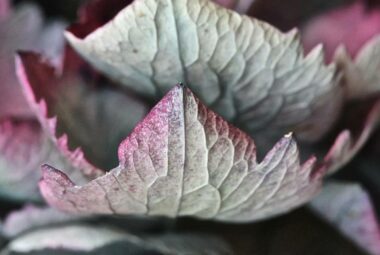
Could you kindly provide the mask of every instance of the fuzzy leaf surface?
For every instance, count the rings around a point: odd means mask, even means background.
[[[314,156],[301,165],[299,161],[299,153],[296,143],[290,135],[286,136],[278,142],[259,164],[256,158],[256,146],[248,135],[229,124],[219,116],[210,110],[188,89],[178,85],[169,92],[152,110],[147,116],[121,144],[119,148],[119,167],[83,186],[76,186],[65,174],[48,165],[43,166],[43,178],[40,182],[41,192],[50,205],[66,211],[78,213],[113,214],[134,214],[163,215],[171,217],[190,216],[205,218],[212,218],[225,221],[250,221],[265,218],[286,212],[310,200],[320,188],[323,171],[315,168]]]
[[[234,12],[207,0],[136,0],[117,14],[115,18],[83,39],[77,38],[71,33],[67,33],[67,37],[72,46],[93,65],[117,81],[145,96],[160,98],[170,89],[172,84],[182,82],[188,86],[210,107],[226,119],[234,122],[251,134],[256,134],[261,131],[267,136],[271,134],[282,134],[295,130],[298,135],[307,140],[316,140],[328,130],[338,115],[342,100],[342,91],[338,85],[334,65],[324,66],[321,47],[316,48],[305,58],[296,31],[285,34],[265,23]],[[271,124],[270,132],[265,128]]]

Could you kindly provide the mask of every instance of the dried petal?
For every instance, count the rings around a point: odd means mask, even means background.
[[[52,23],[51,25],[44,26],[42,17],[40,11],[35,7],[31,5],[22,5],[14,11],[12,11],[3,19],[0,18],[0,33],[1,37],[0,48],[0,75],[1,79],[0,90],[0,119],[11,116],[20,117],[33,117],[33,114],[23,96],[15,74],[14,63],[14,59],[15,51],[21,49],[31,49],[38,50],[40,49],[54,59],[59,57],[63,48],[63,34],[64,24],[61,22]],[[49,47],[46,47],[46,41],[49,41]],[[2,4],[6,4],[7,1],[1,0]]]

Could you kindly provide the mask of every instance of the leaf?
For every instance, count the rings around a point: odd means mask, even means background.
[[[233,254],[228,245],[221,240],[213,236],[197,233],[186,234],[180,233],[160,235],[141,236],[137,236],[115,229],[105,226],[100,226],[82,225],[78,224],[59,227],[55,227],[48,229],[34,231],[21,236],[10,242],[6,250],[1,253],[3,255],[20,254],[168,254],[217,254],[224,255]],[[141,253],[133,253],[138,251]]]
[[[0,123],[0,197],[8,199],[36,201],[40,199],[40,195],[38,191],[37,183],[41,176],[39,169],[42,163],[50,162],[50,164],[59,165],[73,178],[79,182],[84,183],[88,181],[77,169],[78,166],[73,166],[70,161],[80,160],[80,154],[74,152],[69,160],[63,156],[52,143],[48,137],[44,133],[36,121],[21,121],[5,120]],[[60,140],[59,144],[64,144],[66,141],[64,137]]]
[[[61,22],[56,21],[44,26],[41,13],[35,6],[29,5],[22,5],[13,11],[9,10],[9,13],[4,18],[0,18],[0,33],[2,37],[0,44],[0,76],[2,80],[0,87],[0,119],[11,116],[20,118],[29,117],[34,117],[23,96],[15,74],[14,63],[14,59],[15,51],[21,49],[28,49],[41,50],[53,58],[59,58],[63,47],[63,30],[65,25]],[[7,1],[2,0],[2,4],[6,5]],[[48,45],[50,47],[44,47]]]
[[[8,238],[13,238],[19,236],[27,231],[29,232],[37,228],[44,227],[50,227],[65,223],[66,224],[71,222],[72,223],[85,218],[72,215],[61,212],[53,208],[47,207],[37,207],[31,204],[25,206],[20,210],[12,212],[5,218],[1,233]]]
[[[343,44],[349,53],[350,56],[355,57],[359,52],[363,46],[363,45],[380,32],[380,13],[376,8],[368,9],[365,1],[356,1],[353,3],[333,10],[325,13],[313,19],[302,29],[303,33],[303,42],[307,51],[311,50],[317,44],[323,43],[325,48],[326,58],[330,61],[333,59],[335,52],[339,46]]]
[[[346,130],[342,131],[336,138],[334,143],[331,147],[329,151],[324,158],[324,164],[327,170],[330,174],[334,173],[341,168],[351,161],[359,152],[364,146],[371,136],[377,129],[380,123],[380,100],[378,99],[371,107],[362,127],[359,134],[355,138],[350,130]]]
[[[120,241],[126,238],[126,234],[120,231],[115,231],[104,226],[94,227],[83,225],[73,226],[67,225],[69,226],[55,227],[48,229],[43,229],[26,234],[10,242],[7,248],[9,251],[18,252],[25,252],[47,248],[59,249],[60,247],[70,250],[85,251],[89,251],[103,246],[116,241]]]
[[[380,226],[376,217],[376,213],[373,207],[368,194],[359,184],[351,183],[328,182],[325,186],[321,194],[314,199],[311,204],[313,209],[317,212],[324,218],[339,229],[344,234],[365,250],[370,254],[380,254]]]
[[[25,52],[20,54],[19,67],[21,82],[28,98],[42,123],[54,140],[57,134],[67,134],[71,147],[75,148],[80,146],[83,150],[86,157],[89,161],[102,169],[114,168],[117,164],[117,146],[131,131],[147,112],[147,106],[140,100],[119,90],[112,89],[112,85],[107,80],[81,75],[80,70],[63,70],[63,75],[57,75],[57,70],[46,62],[41,56]],[[46,117],[57,116],[57,123],[47,123]],[[40,101],[46,102],[47,112],[36,103]]]
[[[305,26],[303,30],[303,40],[306,50],[310,50],[315,44],[323,43],[326,50],[326,56],[329,61],[333,60],[337,63],[344,76],[345,87],[347,87],[347,96],[351,99],[361,99],[372,95],[380,91],[380,79],[379,75],[380,63],[379,59],[380,45],[380,12],[377,8],[368,9],[364,1],[358,1],[350,5],[329,12],[314,19]]]
[[[345,75],[344,76],[345,85],[348,89],[348,97],[352,99],[363,99],[379,93],[380,91],[380,75],[379,77],[380,63],[379,59],[380,53],[380,36],[376,36],[365,44],[353,60],[344,47],[338,49],[335,55],[335,60],[343,71]]]
[[[320,138],[331,126],[338,115],[342,101],[342,91],[338,84],[334,65],[327,66],[323,65],[323,55],[320,47],[315,48],[307,57],[303,57],[303,51],[296,31],[284,34],[267,24],[221,7],[211,1],[205,0],[149,0],[143,1],[137,0],[125,8],[111,21],[83,39],[79,39],[69,31],[66,35],[72,46],[92,64],[109,76],[141,94],[157,99],[166,93],[174,82],[182,82],[189,86],[205,103],[229,121],[232,121],[258,138],[282,134],[294,129],[302,139],[313,140]],[[266,129],[269,124],[271,129]]]
[[[43,166],[43,178],[40,182],[40,189],[47,202],[54,207],[68,212],[102,214],[134,214],[163,215],[171,217],[182,216],[190,216],[242,222],[267,218],[290,210],[310,200],[320,188],[322,169],[311,173],[315,166],[315,157],[311,158],[300,166],[298,149],[291,135],[286,136],[278,142],[261,163],[257,163],[255,146],[250,137],[238,129],[230,125],[200,102],[189,90],[177,85],[157,104],[147,116],[121,144],[119,148],[119,167],[83,186],[76,186],[65,174],[47,165]]]

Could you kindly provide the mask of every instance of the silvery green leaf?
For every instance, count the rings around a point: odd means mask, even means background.
[[[64,173],[47,165],[43,166],[43,178],[40,182],[41,192],[49,204],[64,211],[89,214],[122,214],[163,215],[171,217],[188,216],[240,222],[258,220],[286,212],[309,201],[319,190],[324,170],[315,167],[315,157],[300,165],[298,147],[290,134],[279,141],[261,162],[257,162],[255,144],[249,136],[228,123],[201,103],[190,90],[179,85],[169,92],[135,128],[133,132],[119,146],[119,166],[102,176],[82,186],[77,186]]]
[[[105,226],[97,226],[76,224],[33,231],[20,236],[11,241],[6,248],[0,253],[1,255],[24,254],[55,254],[54,251],[58,254],[116,254],[136,254],[131,251],[137,252],[137,251],[146,253],[135,253],[138,254],[157,254],[170,255],[175,254],[220,255],[232,255],[233,253],[227,244],[221,240],[213,236],[198,233],[184,234],[180,233],[164,234],[145,236],[136,236],[123,231]],[[113,245],[119,248],[113,250]]]
[[[49,64],[42,56],[28,52],[21,52],[18,59],[18,72],[25,94],[36,113],[42,125],[53,140],[62,133],[67,134],[70,148],[81,148],[87,160],[101,169],[108,169],[117,166],[117,148],[122,139],[126,137],[147,112],[147,106],[142,101],[123,91],[114,89],[108,80],[99,78],[96,74],[83,75],[78,67],[73,70],[66,68],[60,74],[57,68]],[[58,147],[65,155],[69,153],[56,142]],[[56,121],[49,123],[49,118],[56,116]],[[87,168],[87,163],[81,168]],[[89,172],[104,172],[93,170]]]
[[[73,47],[93,65],[114,79],[143,95],[158,99],[166,93],[174,83],[182,82],[188,86],[210,107],[229,121],[233,121],[250,133],[259,137],[285,133],[295,130],[297,135],[307,140],[319,139],[331,126],[339,113],[342,102],[342,90],[339,85],[334,65],[324,66],[321,47],[317,47],[305,57],[296,30],[285,34],[265,23],[222,7],[209,0],[136,0],[116,15],[113,20],[82,39],[77,38],[73,33],[67,33],[67,38]]]

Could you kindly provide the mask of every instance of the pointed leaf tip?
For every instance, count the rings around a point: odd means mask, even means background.
[[[136,127],[132,133],[122,142],[119,148],[120,165],[108,173],[82,186],[76,186],[57,170],[48,166],[44,166],[44,177],[40,184],[41,191],[48,203],[62,210],[80,213],[164,215],[169,217],[190,216],[228,221],[250,221],[265,218],[285,212],[310,200],[319,189],[321,180],[311,176],[315,163],[314,157],[300,166],[298,148],[293,138],[288,135],[281,139],[259,164],[256,159],[256,146],[248,135],[228,123],[201,103],[190,90],[178,85],[171,89],[167,94]]]
[[[237,13],[207,0],[148,0],[133,2],[117,14],[113,20],[82,39],[70,34],[66,36],[71,45],[86,59],[97,68],[122,84],[146,97],[160,97],[170,90],[173,81],[182,81],[194,91],[204,103],[228,120],[233,120],[251,134],[261,137],[277,137],[290,129],[297,130],[297,135],[305,140],[317,140],[332,126],[339,113],[344,93],[338,83],[335,65],[324,66],[322,49],[318,47],[305,57],[297,32],[283,33],[268,24]],[[277,128],[266,129],[269,124]],[[321,120],[325,125],[320,125]]]

